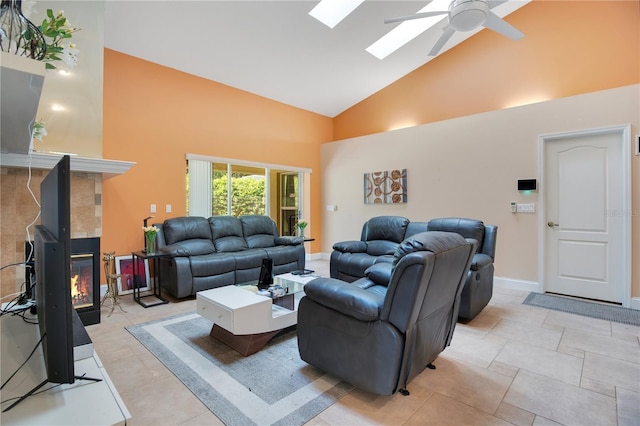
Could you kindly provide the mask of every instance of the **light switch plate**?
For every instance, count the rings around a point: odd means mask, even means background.
[[[517,212],[520,213],[535,213],[535,204],[517,204]]]

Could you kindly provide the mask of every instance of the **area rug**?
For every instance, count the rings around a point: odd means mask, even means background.
[[[286,331],[278,335],[262,350],[246,358],[210,336],[211,322],[197,314],[184,314],[165,319],[128,327],[128,331],[154,355],[178,378],[222,421],[227,425],[301,425],[313,418],[350,391],[353,387],[305,363],[299,357],[295,330]]]
[[[593,302],[578,300],[571,298],[531,292],[523,302],[523,304],[546,308],[580,315],[605,320],[631,325],[640,326],[640,311],[616,306]]]

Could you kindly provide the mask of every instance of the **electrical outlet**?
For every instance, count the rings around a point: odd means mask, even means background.
[[[165,212],[167,213],[171,213],[172,211],[172,205],[170,204],[166,204],[165,207]]]
[[[535,204],[517,204],[517,212],[520,213],[535,213]]]
[[[156,204],[151,204],[150,207],[150,213],[156,213]]]

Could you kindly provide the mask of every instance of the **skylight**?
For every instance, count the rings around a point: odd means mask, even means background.
[[[333,29],[335,26],[345,18],[365,0],[321,0],[309,13],[309,14],[324,24]]]
[[[435,25],[444,18],[446,14],[418,19],[405,21],[400,24],[368,47],[366,51],[381,60]],[[426,6],[416,13],[435,11],[447,11],[451,0],[434,0]]]

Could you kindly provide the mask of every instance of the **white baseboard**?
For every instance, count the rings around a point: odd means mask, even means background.
[[[631,309],[640,310],[640,297],[632,297],[631,299],[629,308]]]
[[[317,253],[310,254],[306,253],[306,259],[307,261],[320,260],[330,260],[330,254],[325,253],[321,252],[317,252]]]
[[[517,279],[504,277],[494,276],[494,287],[532,292],[540,292],[538,282]]]

